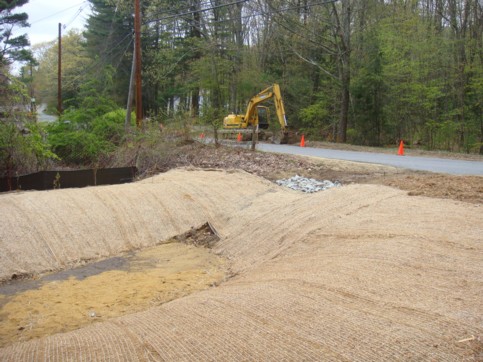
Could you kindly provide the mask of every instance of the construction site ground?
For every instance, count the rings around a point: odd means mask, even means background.
[[[436,360],[483,361],[483,177],[453,176],[408,171],[385,166],[330,160],[302,158],[190,143],[178,147],[156,162],[137,157],[143,179],[133,184],[57,190],[17,192],[0,195],[0,212],[3,218],[0,237],[0,361],[39,360],[141,360],[335,360],[339,361]],[[297,175],[341,182],[342,186],[310,195],[280,187],[272,181]]]

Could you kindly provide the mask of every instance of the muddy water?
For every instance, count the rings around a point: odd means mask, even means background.
[[[122,257],[113,257],[80,267],[45,275],[35,279],[14,279],[0,286],[0,295],[13,295],[22,292],[39,288],[49,282],[65,280],[73,277],[79,280],[85,279],[87,277],[99,274],[109,270],[127,270],[134,255],[133,252]],[[0,307],[2,302],[0,299]]]
[[[143,310],[209,287],[220,283],[226,276],[226,265],[224,260],[210,252],[209,249],[175,242],[161,245],[122,257],[112,258],[82,267],[50,275],[37,280],[20,281],[0,286],[0,347],[16,342],[76,329],[91,323]]]

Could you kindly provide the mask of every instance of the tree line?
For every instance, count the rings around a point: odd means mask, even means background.
[[[313,139],[377,146],[394,145],[400,140],[431,149],[483,153],[483,46],[483,8],[479,0],[190,0],[142,0],[142,80],[144,117],[167,123],[181,113],[209,122],[210,117],[219,120],[230,112],[243,112],[250,97],[274,82],[281,84],[289,124]],[[99,115],[126,107],[133,56],[133,0],[89,0],[93,9],[83,33],[73,31],[63,35],[63,90],[64,108],[83,112],[86,124]],[[56,108],[56,59],[57,45],[54,41],[34,48],[35,62],[31,71],[24,67],[25,83],[34,88],[38,98]]]

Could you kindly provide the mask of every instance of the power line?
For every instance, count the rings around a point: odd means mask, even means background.
[[[207,12],[208,11],[235,5],[249,1],[250,0],[240,0],[229,3],[217,5],[202,9],[189,11],[182,13],[178,13],[170,15],[165,16],[160,18],[148,20],[142,24],[147,24],[158,21],[163,20],[169,19],[177,17],[181,17],[187,15],[191,15],[197,13]]]
[[[87,74],[88,74],[95,69],[100,69],[104,67],[108,62],[108,56],[118,50],[123,49],[118,46],[129,36],[132,36],[132,33],[129,33],[116,44],[111,48],[110,52],[106,52],[103,56],[91,64],[79,74],[74,77],[75,78],[70,79],[65,83],[65,87],[73,85],[77,81],[83,78]],[[118,69],[123,58],[129,49],[134,39],[131,39],[124,48],[123,54],[119,58],[118,65],[114,68]]]
[[[321,6],[337,2],[340,0],[325,0],[323,1],[315,2],[289,7],[279,9],[275,9],[271,3],[267,2],[270,9],[269,11],[260,10],[247,15],[242,16],[238,19],[242,20],[251,18],[255,18],[259,16],[267,16],[284,13],[290,11],[302,9],[308,9],[317,6]],[[172,14],[153,20],[149,20],[147,23],[164,20],[170,20],[179,17],[181,18],[185,15],[189,15],[210,10],[218,7],[210,7],[211,8],[189,11],[182,13]],[[221,23],[231,22],[234,19],[224,19],[213,21],[196,21],[193,19],[184,17],[183,20],[189,23],[195,24],[199,26],[203,24],[210,26]],[[275,20],[278,24],[291,33],[296,34],[294,30],[276,20]],[[246,1],[236,1],[238,2],[227,4],[219,5],[219,7],[227,6]],[[303,38],[307,38],[307,35],[297,34]],[[295,25],[301,26],[299,23]],[[314,42],[314,41],[309,39],[309,41]]]
[[[198,6],[198,10],[193,10],[193,6],[174,9],[163,10],[158,12],[152,13],[151,16],[154,16],[162,14],[165,16],[172,16],[170,15],[176,16],[185,12],[195,11],[199,11],[208,6],[212,6],[210,0],[205,1],[207,2],[201,2]],[[227,6],[227,4],[221,4],[221,6]],[[156,19],[152,21],[157,21],[157,19]]]
[[[132,31],[128,32],[124,37],[119,40],[114,44],[109,44],[110,41],[112,41],[112,36],[114,33],[114,22],[117,20],[114,16],[110,22],[108,36],[99,45],[103,50],[101,53],[101,57],[88,66],[84,71],[76,76],[66,84],[71,85],[83,77],[87,74],[96,69],[98,70],[103,68],[109,61],[108,57],[114,54],[119,51],[123,51],[122,55],[118,59],[117,64],[114,68],[118,69],[122,60],[132,43],[133,39],[129,40],[129,41],[123,49],[119,46],[129,37],[133,35]],[[116,5],[115,12],[116,14],[120,1],[118,0]]]
[[[65,24],[63,24],[63,28],[64,30],[74,22],[77,18],[83,11],[84,10],[84,6],[86,5],[88,5],[83,3],[81,6],[70,20]]]
[[[325,46],[309,38],[306,34],[302,33],[298,33],[290,26],[295,26],[302,27],[301,23],[294,22],[290,22],[292,24],[286,25],[274,18],[275,22],[287,31],[291,33],[307,40],[312,43],[314,43],[323,48],[329,53],[333,54],[333,51]],[[323,5],[338,2],[338,0],[326,0],[318,3],[314,3],[302,6],[302,7],[306,8],[317,5]],[[267,2],[268,5],[272,10],[274,6],[269,3],[271,2]],[[317,38],[319,34],[314,34],[311,30],[310,32]],[[289,21],[285,18],[281,16],[283,20],[288,23]],[[273,12],[277,12],[277,10],[273,10]],[[282,13],[279,10],[278,13]],[[306,31],[307,33],[307,29],[303,29]]]
[[[84,1],[77,4],[65,9],[52,14],[47,16],[40,19],[38,19],[30,23],[31,25],[36,24],[45,20],[72,9],[78,7],[79,5],[83,5],[87,3],[89,1]]]
[[[322,5],[338,2],[340,0],[326,0],[324,1],[316,2],[308,4],[299,5],[280,9],[275,9],[269,4],[270,8],[273,9],[268,12],[262,10],[240,17],[240,19],[245,19],[253,17],[270,15],[277,14],[289,11],[296,10],[303,8],[306,9],[317,6]],[[242,0],[226,4],[224,4],[213,7],[185,12],[181,13],[169,14],[165,16],[159,18],[148,20],[143,24],[148,24],[154,22],[165,20],[173,19],[179,17],[181,18],[186,15],[192,15],[192,14],[204,12],[219,8],[249,1],[250,0]],[[227,22],[233,21],[233,19],[223,19],[221,20],[204,22],[205,24],[210,25]],[[193,23],[201,24],[201,21],[196,21],[192,19],[183,18],[183,20]]]
[[[249,0],[238,0],[230,3],[213,6],[201,9],[174,13],[155,19],[151,19],[143,23],[147,24],[158,21],[173,19],[177,17],[183,17],[197,13],[201,13],[247,2]],[[90,65],[84,71],[68,81],[67,83],[71,85],[94,69],[104,65],[107,63],[109,54],[111,54],[120,49],[117,47],[129,36],[133,33],[129,33],[115,45],[111,46],[108,52],[104,52],[100,58]],[[270,3],[269,5],[271,9],[270,11],[261,11],[240,17],[243,19],[253,17],[270,15],[285,12],[302,8],[307,8],[336,2],[339,0],[327,0],[323,1],[280,9],[274,9]],[[216,23],[226,22],[232,20],[227,19],[221,20],[209,22],[208,25],[212,25]],[[123,50],[125,55],[132,42],[132,39]],[[185,19],[183,20],[194,22],[194,19]],[[119,68],[120,62],[119,61],[116,68]],[[113,23],[111,23],[111,32],[112,28]],[[82,5],[87,1],[83,1]],[[203,3],[204,7],[207,3]]]

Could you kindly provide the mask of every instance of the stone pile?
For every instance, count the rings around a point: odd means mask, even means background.
[[[315,179],[302,177],[297,175],[290,178],[278,180],[276,182],[278,185],[290,188],[294,190],[310,193],[327,190],[327,189],[341,186],[339,181],[332,182],[328,180],[319,181]]]

